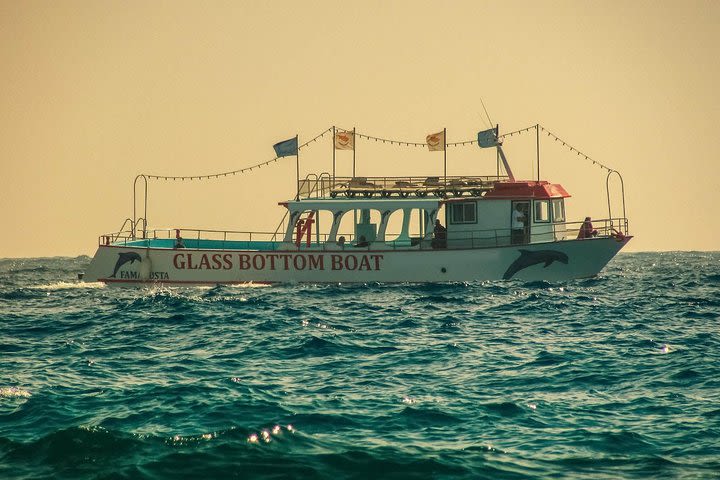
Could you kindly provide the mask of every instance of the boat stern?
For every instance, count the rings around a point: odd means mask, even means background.
[[[81,280],[85,282],[102,282],[109,283],[115,281],[129,280],[142,281],[148,280],[151,269],[151,262],[145,248],[128,248],[112,245],[100,245],[92,259]]]

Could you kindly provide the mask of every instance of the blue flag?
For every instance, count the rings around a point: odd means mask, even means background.
[[[486,148],[496,146],[498,145],[495,129],[490,129],[488,130],[482,131],[478,133],[478,144],[480,148]]]
[[[297,155],[298,151],[298,141],[297,137],[293,137],[293,138],[283,141],[276,143],[273,147],[278,158],[279,157],[292,156]]]

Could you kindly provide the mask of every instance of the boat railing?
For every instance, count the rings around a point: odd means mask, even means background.
[[[331,177],[326,173],[318,175],[312,174],[300,181],[298,192],[300,199],[344,196],[348,198],[363,197],[367,198],[375,196],[386,198],[394,196],[403,198],[411,196],[424,197],[430,195],[441,197],[469,195],[480,196],[493,188],[495,183],[499,181],[507,180],[508,176],[431,176],[337,177]]]
[[[280,236],[285,234],[286,224],[287,223],[285,223],[289,216],[289,210],[286,210],[275,231],[271,239],[273,241],[277,241],[280,237]]]
[[[591,222],[590,234],[588,238],[600,237],[625,236],[629,235],[629,222],[627,218],[621,217],[593,220]],[[553,224],[556,240],[565,240],[578,239],[580,236],[580,231],[583,229],[584,221],[579,221],[575,222],[568,222]]]
[[[307,175],[306,178],[299,182],[298,189],[299,198],[303,199],[314,198],[323,198],[331,191],[333,184],[332,178],[329,173],[324,172],[318,175],[313,173]]]
[[[424,237],[407,237],[401,238],[399,233],[387,233],[384,241],[369,242],[367,246],[357,247],[358,241],[351,233],[338,233],[336,238],[345,237],[346,241],[342,247],[335,242],[329,242],[328,235],[319,234],[309,248],[304,244],[300,246],[298,250],[308,249],[337,250],[341,248],[345,250],[359,249],[364,250],[417,248],[421,250],[428,249],[467,249],[509,246],[514,244],[511,228],[503,229],[486,229],[455,232],[449,232],[447,238],[444,242],[433,239],[432,235]],[[554,223],[548,232],[533,233],[514,245],[573,240],[577,239],[585,221]],[[592,221],[594,233],[585,238],[605,238],[612,237],[621,238],[628,235],[628,218],[611,218]]]
[[[151,240],[168,240],[174,242],[180,237],[187,248],[204,248],[223,249],[239,242],[257,242],[280,243],[275,240],[277,236],[276,232],[237,231],[198,229],[175,228],[164,228],[160,229],[146,229],[144,238],[138,238],[131,229],[114,233],[104,234],[99,237],[99,245],[114,245],[141,246],[142,240],[147,240],[147,246],[151,246]],[[204,247],[205,242],[212,242],[212,246]]]
[[[357,247],[357,240],[352,233],[338,232],[335,238],[346,237],[345,249],[406,249],[410,248],[427,249],[462,249],[496,247],[513,245],[512,231],[509,227],[504,229],[489,229],[449,232],[446,240],[439,242],[430,235],[413,237],[401,236],[399,232],[386,234],[385,240],[381,242],[370,242],[367,246]],[[240,242],[268,242],[261,249],[288,248],[288,245],[278,240],[278,232],[227,231],[223,230],[165,228],[145,230],[147,246],[151,246],[152,240],[166,240],[166,246],[172,248],[178,236],[183,239],[184,247],[190,249],[209,248],[213,249],[236,248],[254,249],[252,244],[244,245]],[[552,223],[551,228],[538,232],[534,230],[517,245],[572,240],[578,239],[583,228],[584,221]],[[612,237],[621,238],[629,234],[628,218],[592,219],[592,229],[586,239]],[[138,239],[132,229],[99,236],[99,245],[113,245],[142,246],[143,239]],[[309,247],[305,242],[295,248],[299,250],[337,250],[344,247],[329,241],[329,234],[314,234]],[[123,229],[127,224],[127,220],[123,224]]]
[[[127,231],[127,232],[131,232],[134,230],[133,221],[131,218],[126,218],[117,233],[111,235],[110,241],[115,242],[120,234]],[[130,229],[126,230],[126,227],[128,224],[129,222],[129,228]]]

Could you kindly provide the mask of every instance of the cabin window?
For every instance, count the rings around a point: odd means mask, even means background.
[[[552,205],[553,221],[557,223],[565,222],[565,218],[564,203],[563,199],[552,199]]]
[[[450,204],[450,217],[449,222],[455,224],[460,224],[477,223],[476,216],[476,202],[458,202]]]
[[[549,200],[534,200],[534,221],[537,223],[544,223],[550,221]]]

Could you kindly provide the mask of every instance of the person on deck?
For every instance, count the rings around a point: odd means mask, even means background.
[[[365,236],[361,235],[358,242],[355,246],[358,247],[367,247],[369,246],[369,242],[367,240]]]
[[[435,223],[434,232],[434,238],[431,244],[433,248],[447,248],[447,229],[441,223],[439,219],[436,219]]]
[[[515,205],[515,209],[512,211],[511,240],[511,244],[521,244],[525,243],[525,216],[521,209],[520,203]]]
[[[176,228],[176,238],[174,246],[175,250],[176,249],[186,248],[185,247],[183,239],[180,234],[180,230]]]
[[[598,235],[598,230],[594,229],[591,221],[591,217],[586,217],[578,233],[577,239],[585,239],[595,237]]]

